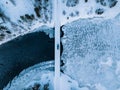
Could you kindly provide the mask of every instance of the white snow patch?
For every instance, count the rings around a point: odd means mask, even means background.
[[[67,7],[66,5],[67,1],[72,1],[70,0],[64,0],[66,1],[61,0],[62,4],[61,6],[62,8],[61,17],[60,15],[61,19],[61,22],[63,26],[65,23],[69,23],[78,19],[83,18],[91,18],[98,17],[106,19],[109,19],[114,17],[118,15],[120,13],[119,9],[120,11],[120,1],[118,0],[118,3],[112,8],[107,7],[109,6],[104,7],[98,3],[96,3],[96,0],[88,0],[88,1],[86,4],[84,0],[78,0],[79,2],[76,6],[72,7]],[[104,10],[103,14],[99,15],[98,16],[95,12],[97,8],[98,9],[100,8]],[[63,12],[65,12],[65,15],[63,15]],[[72,17],[71,15],[72,13]]]
[[[116,70],[116,74],[119,75],[120,73],[120,61],[117,61],[116,64],[117,64],[116,67],[117,65]]]
[[[108,90],[106,88],[99,83],[100,84],[96,84],[95,86],[96,90]]]
[[[10,0],[1,0],[0,3],[0,13],[2,13],[4,17],[3,17],[5,21],[1,25],[2,20],[0,17],[0,26],[4,26],[8,28],[6,29],[12,33],[10,34],[5,33],[4,39],[1,42],[0,40],[0,45],[13,39],[19,36],[26,35],[24,34],[30,33],[39,28],[42,26],[46,25],[47,26],[51,28],[55,27],[54,26],[54,24],[52,20],[52,1],[49,1],[48,4],[44,3],[48,6],[46,7],[48,11],[43,10],[39,13],[41,13],[42,17],[39,18],[37,17],[34,9],[37,2],[36,2],[33,0],[29,1],[31,0],[16,0],[18,1],[12,0],[14,1],[14,5]],[[25,17],[25,15],[32,15],[34,16],[34,20],[30,21],[31,20],[23,21],[22,21],[20,17],[23,16]],[[46,18],[48,19],[45,23],[45,17],[43,17],[45,15],[49,16]],[[53,31],[48,31],[49,33]],[[51,34],[50,37],[52,37]],[[49,14],[48,12],[49,10]],[[44,4],[43,5],[44,7]]]
[[[100,63],[100,64],[110,66],[112,66],[113,62],[112,58],[110,57],[108,57],[106,62],[105,60],[101,62]]]

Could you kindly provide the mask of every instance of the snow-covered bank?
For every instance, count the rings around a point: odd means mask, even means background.
[[[52,15],[53,13],[52,8],[53,8],[52,4],[53,5],[51,0],[43,0],[41,1],[37,0],[33,1],[35,0],[28,1],[30,0],[15,0],[17,1],[11,0],[1,0],[0,3],[0,44],[4,43],[13,39],[19,36],[21,36],[31,32],[34,31],[34,30],[46,25],[48,27],[53,28],[54,24],[53,23],[53,15]]]
[[[46,62],[38,64],[23,71],[18,75],[20,76],[16,76],[13,80],[13,81],[8,84],[6,88],[2,89],[5,90],[22,90],[29,87],[26,87],[32,84],[34,85],[34,84],[41,81],[41,77],[44,72],[45,76],[47,72],[49,77],[50,73],[50,71],[53,70],[54,65],[53,61],[51,61],[49,62],[46,63]]]
[[[69,23],[75,20],[82,18],[89,18],[100,17],[106,19],[110,18],[114,18],[116,15],[120,13],[120,0],[61,0],[62,4],[61,6],[62,10],[61,14],[60,18],[61,16],[61,23],[64,24]]]
[[[41,63],[27,69],[20,73],[20,75],[15,77],[3,90],[35,90],[33,89],[38,90],[54,90],[54,62],[52,61],[48,62]],[[85,87],[79,88],[78,83],[72,79],[68,76],[64,74],[61,73],[60,82],[60,90],[88,90],[87,87]]]

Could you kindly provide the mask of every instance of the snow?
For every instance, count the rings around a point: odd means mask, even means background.
[[[19,76],[15,77],[3,90],[31,90],[34,86],[36,84],[40,84],[40,86],[38,90],[46,90],[48,89],[44,89],[46,84],[47,85],[49,86],[45,88],[49,88],[49,90],[53,90],[54,89],[53,85],[54,87],[54,72],[52,68],[54,67],[54,62],[52,61],[49,62],[46,62],[38,64],[27,69],[21,72]],[[79,88],[78,83],[74,80],[68,76],[64,74],[61,74],[60,81],[60,90],[88,90],[87,87],[83,87]]]
[[[61,59],[64,60],[65,64],[62,68],[65,74],[62,73],[60,79],[61,90],[71,90],[71,88],[74,90],[120,90],[120,57],[119,59],[120,53],[120,17],[119,13],[120,7],[120,0],[119,0],[115,6],[109,7],[113,0],[103,0],[106,2],[106,6],[102,5],[100,2],[96,2],[96,0],[88,0],[86,3],[84,0],[61,0],[61,10],[59,10],[60,20],[61,20],[60,24],[66,26],[63,26],[64,36],[62,40],[64,50]],[[55,27],[54,4],[53,5],[54,0],[49,0],[46,3],[45,0],[42,0],[42,2],[31,0],[11,0],[0,0],[0,14],[2,13],[3,16],[0,16],[0,26],[6,27],[5,30],[1,28],[0,35],[4,33],[2,40],[0,38],[0,44],[2,44],[17,37],[21,35],[25,35],[25,34],[39,31],[43,31],[52,38],[54,36],[54,32],[53,27]],[[39,64],[28,69],[23,71],[20,75],[14,78],[11,83],[10,83],[3,89],[6,90],[20,90],[24,88],[34,87],[34,84],[37,83],[41,84],[40,89],[44,87],[49,82],[50,86],[48,87],[53,90],[54,82],[55,78],[54,77],[54,71],[49,69],[54,66],[53,62],[44,62],[46,63]],[[41,13],[40,18],[36,13],[34,9],[39,7],[40,4],[42,8],[39,14]],[[26,14],[31,16],[32,14],[35,18],[31,20],[25,18]],[[10,31],[10,34],[6,33],[6,31]],[[46,7],[48,9],[43,9]],[[102,12],[97,12],[100,10]],[[77,1],[77,3],[73,2]],[[69,5],[66,4],[69,3]]]
[[[116,67],[116,71],[115,71],[118,76],[120,73],[120,61],[117,61],[116,64],[117,64]]]
[[[61,0],[62,4],[61,6],[62,10],[60,18],[61,17],[62,17],[61,20],[62,25],[67,24],[65,23],[69,23],[75,20],[82,18],[92,18],[96,17],[103,18],[107,19],[112,18],[119,14],[120,12],[119,13],[120,7],[120,1],[118,0],[117,4],[113,7],[111,8],[108,6],[104,6],[99,3],[96,2],[97,0],[87,0],[87,2],[84,1],[86,0],[74,0],[74,1],[72,0]],[[74,3],[76,1],[77,2],[75,6],[67,6],[67,2],[71,2],[70,1]],[[96,14],[96,10],[98,9],[103,9],[104,12],[103,13],[99,15],[100,14]],[[111,0],[103,0],[108,4],[112,3],[112,1],[114,2],[115,0],[109,1]],[[101,0],[98,0],[99,1]]]
[[[34,29],[34,31],[28,33],[39,32],[45,32],[46,35],[49,35],[50,38],[54,38],[54,28],[49,27],[45,25],[42,26],[38,28]]]
[[[108,57],[106,62],[105,60],[100,62],[101,66],[102,65],[112,66],[113,62],[112,58],[110,57]]]
[[[28,1],[30,0],[16,0],[18,1],[10,0],[1,0],[0,2],[0,27],[6,27],[6,30],[1,29],[1,34],[4,34],[4,38],[0,40],[0,44],[2,44],[15,38],[21,35],[26,35],[24,34],[30,33],[39,28],[42,26],[46,25],[48,27],[53,28],[54,24],[52,20],[52,6],[53,8],[52,3],[54,2],[50,1],[46,2],[43,0],[42,1],[42,3],[41,3],[38,1],[35,2],[34,0]],[[38,17],[36,14],[35,8],[38,8],[36,7],[41,7],[41,11],[38,12],[41,14],[41,17]],[[5,22],[1,23],[2,21],[1,20],[4,19],[4,21]],[[11,33],[6,33],[6,31],[8,31]],[[46,9],[43,8],[45,7]],[[48,32],[50,32],[49,30]]]
[[[97,90],[107,90],[105,87],[100,84],[96,84],[95,86]]]
[[[4,22],[3,21],[1,17],[0,20],[0,24]]]
[[[116,90],[119,88],[120,84],[120,81],[119,69],[120,54],[120,46],[119,48],[120,42],[120,25],[116,24],[119,22],[118,19],[115,18],[111,19],[96,18],[92,19],[80,19],[68,24],[64,26],[63,27],[64,35],[62,39],[63,47],[63,53],[61,59],[64,60],[65,64],[62,68],[65,74],[69,75],[71,77],[77,81],[78,81],[80,87],[81,86],[88,86],[89,88],[89,90]]]
[[[10,34],[8,34],[4,32],[0,32],[3,33],[5,35],[3,39],[1,39],[0,44],[4,43],[13,39],[21,35],[23,35],[33,31],[38,28],[44,25],[49,26],[47,27],[53,28],[54,26],[54,19],[55,21],[54,12],[54,7],[53,0],[48,0],[48,2],[44,1],[46,0],[41,0],[41,2],[40,2],[37,0],[36,1],[32,0],[31,1],[27,0],[1,0],[0,3],[0,14],[4,15],[2,17],[5,21],[4,23],[0,24],[0,26],[4,26],[8,28],[6,29],[12,33]],[[96,1],[98,0],[89,0],[86,2],[83,0],[79,1],[77,0],[71,1],[73,0],[60,0],[61,4],[61,10],[59,10],[60,13],[61,25],[63,25],[67,23],[69,23],[75,20],[82,18],[88,18],[101,17],[105,19],[112,18],[119,14],[120,5],[120,1],[118,0],[116,4],[116,5],[111,8],[110,7],[109,5],[114,3],[113,2],[117,0],[109,1],[110,0],[105,0],[105,2],[107,6],[104,6],[97,2]],[[41,11],[39,12],[41,16],[42,17],[38,17],[34,9],[39,6],[41,7]],[[100,8],[100,9],[104,9],[104,13],[100,15],[97,15],[95,12],[95,11]],[[25,18],[26,16],[24,15],[33,15],[35,19],[31,20]],[[68,6],[67,3],[70,3],[71,6]],[[2,22],[1,18],[0,17],[0,22]],[[74,5],[74,6],[71,5],[75,4]],[[78,3],[75,3],[76,2]],[[22,20],[23,19],[25,20]]]
[[[5,15],[8,16],[9,15],[10,20],[17,23],[17,20],[19,20],[20,16],[27,14],[25,13],[32,14],[34,11],[34,7],[31,1],[30,3],[29,0],[19,0],[15,1],[16,6],[15,4],[14,6],[10,1],[11,0],[1,0],[0,5],[2,9],[2,13],[3,11]],[[29,5],[28,3],[29,1]]]
[[[60,49],[61,51],[60,46],[60,32],[61,20],[60,16],[61,6],[60,8],[61,4],[59,0],[55,0],[54,3],[54,16],[55,30],[55,78],[54,82],[55,80],[54,84],[55,82],[54,86],[54,90],[60,90],[61,86],[60,88],[60,75],[61,77],[60,72]],[[58,10],[59,8],[59,12]]]

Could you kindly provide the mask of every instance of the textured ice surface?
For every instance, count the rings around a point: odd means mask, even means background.
[[[63,68],[64,72],[69,75],[73,78],[79,82],[79,86],[82,87],[88,87],[89,89],[90,90],[119,90],[120,88],[120,63],[120,25],[118,19],[111,19],[107,20],[99,18],[96,18],[92,19],[81,19],[66,25],[62,28],[64,32],[64,35],[62,39],[63,47],[62,61],[63,59],[65,63],[65,65]]]

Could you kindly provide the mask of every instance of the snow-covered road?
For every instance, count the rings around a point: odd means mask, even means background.
[[[55,82],[54,86],[54,90],[61,90],[60,87],[60,75],[61,77],[60,72],[60,49],[61,51],[60,47],[61,49],[60,44],[60,34],[61,20],[60,16],[61,12],[61,4],[60,0],[55,0],[54,3],[54,16],[55,20],[54,18],[55,28],[55,79],[54,84]]]

